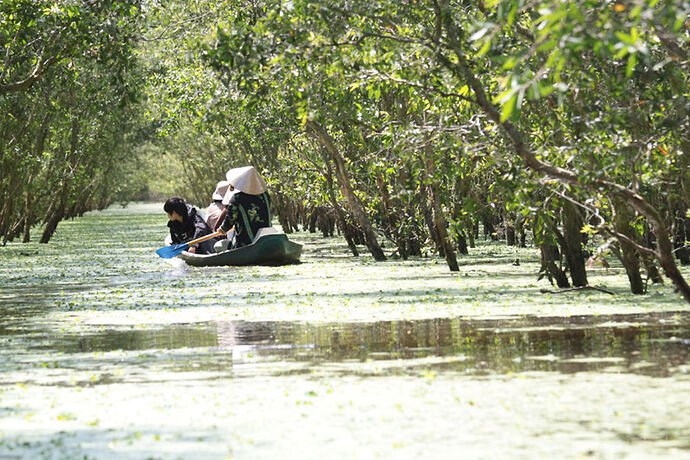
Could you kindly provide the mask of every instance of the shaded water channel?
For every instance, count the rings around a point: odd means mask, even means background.
[[[464,261],[460,275],[450,274],[434,258],[378,264],[348,257],[343,243],[303,233],[293,237],[306,245],[301,266],[231,269],[190,269],[156,259],[152,254],[161,238],[161,216],[144,206],[128,212],[95,213],[62,226],[54,245],[0,247],[0,458],[575,458],[690,458],[690,311],[666,286],[643,298],[627,295],[621,270],[594,272],[591,277],[617,294],[615,299],[597,292],[563,296],[541,296],[534,279],[537,255],[520,249],[521,267],[511,266],[515,253],[488,243]],[[121,227],[139,228],[139,236],[115,251],[112,237]],[[75,237],[88,241],[77,255],[65,249]]]

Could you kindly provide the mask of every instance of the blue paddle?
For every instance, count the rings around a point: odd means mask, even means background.
[[[217,232],[189,241],[189,242],[166,246],[159,248],[156,252],[160,257],[166,259],[173,258],[187,249],[192,245],[198,243],[202,242],[215,237],[221,236],[225,233],[218,231]]]

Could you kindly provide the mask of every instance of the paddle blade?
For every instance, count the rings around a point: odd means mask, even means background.
[[[162,258],[167,259],[172,258],[176,256],[188,248],[190,246],[186,243],[182,243],[180,244],[165,246],[160,248],[155,252]]]

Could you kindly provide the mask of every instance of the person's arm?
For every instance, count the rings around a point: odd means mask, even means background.
[[[214,225],[213,231],[218,231],[220,228],[224,220],[227,213],[227,208],[224,208],[222,212],[219,215]]]
[[[195,230],[193,239],[197,239],[206,235],[213,232],[207,224],[200,214],[197,213],[195,217],[194,226],[195,226]]]
[[[194,217],[194,235],[192,239],[196,239],[212,233],[212,231],[205,221],[201,215],[197,212]],[[188,252],[195,253],[198,246],[198,244],[193,245],[189,245]]]
[[[226,206],[225,215],[220,226],[216,229],[226,233],[234,227],[236,223],[238,215],[238,208],[234,203],[230,203],[230,204]]]

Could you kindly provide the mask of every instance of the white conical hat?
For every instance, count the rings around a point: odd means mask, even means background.
[[[246,167],[234,168],[225,173],[227,180],[234,189],[233,191],[229,190],[226,193],[223,200],[223,204],[229,204],[230,199],[233,194],[239,191],[253,195],[258,195],[264,193],[267,188],[266,183],[253,166],[244,166]]]
[[[219,181],[212,196],[213,201],[214,200],[222,200],[224,197],[229,187],[229,182],[227,181]]]

